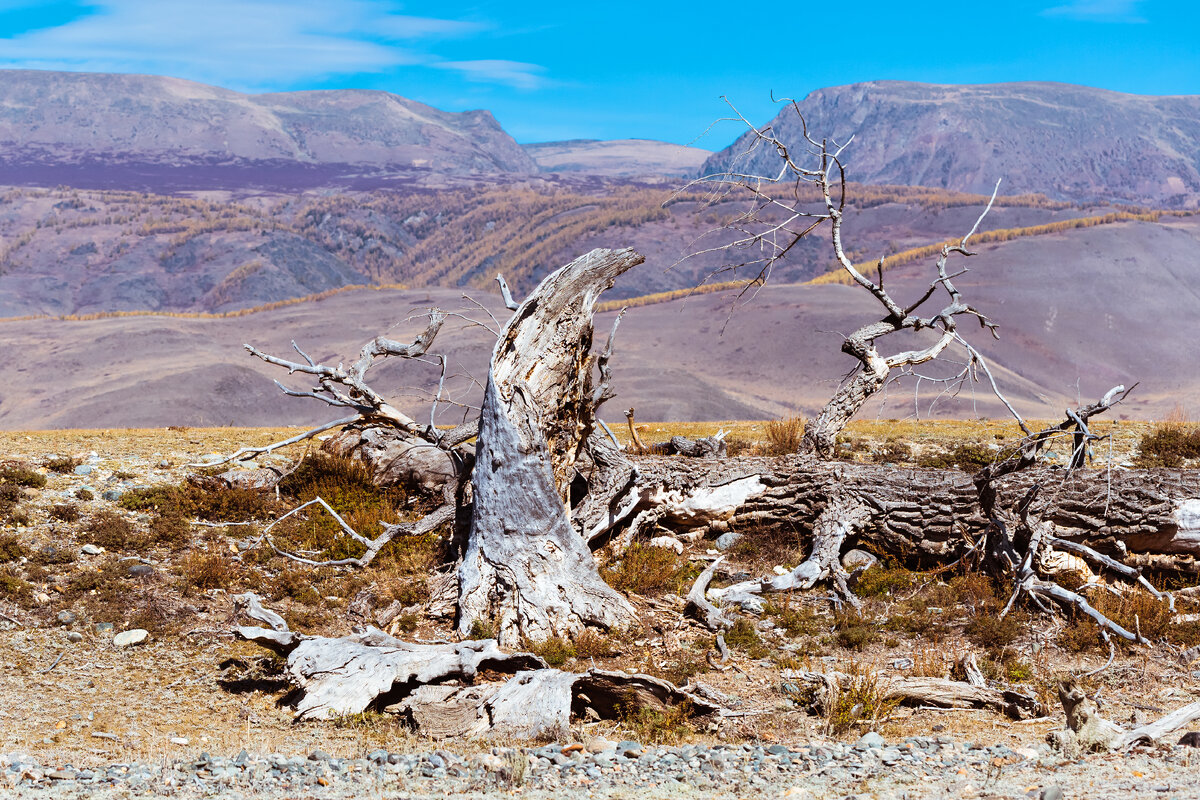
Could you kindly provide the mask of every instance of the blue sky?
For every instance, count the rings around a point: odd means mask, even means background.
[[[775,113],[770,94],[800,97],[817,88],[876,79],[956,83],[1053,80],[1146,94],[1200,94],[1200,12],[1195,4],[1178,0],[1010,0],[1000,3],[938,2],[914,4],[868,0],[844,4],[703,2],[400,2],[385,0],[101,0],[42,3],[0,0],[0,67],[164,74],[251,92],[350,87],[387,90],[449,110],[488,108],[520,142],[576,138],[654,138],[716,149],[725,146],[739,131],[733,124],[702,134],[725,111],[719,96],[726,95],[754,121],[766,121]]]

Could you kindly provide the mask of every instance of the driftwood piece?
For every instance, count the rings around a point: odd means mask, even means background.
[[[642,709],[661,711],[671,707],[684,706],[689,714],[706,715],[720,710],[720,704],[648,675],[593,669],[583,673],[571,673],[549,668],[519,673],[505,683],[473,686],[424,686],[390,709],[402,715],[421,734],[437,738],[486,736],[522,738],[560,738],[565,735],[573,712],[589,709],[600,719],[618,719]]]
[[[360,460],[368,467],[376,484],[383,487],[397,486],[416,491],[428,496],[441,497],[446,486],[455,484],[465,465],[461,462],[465,456],[469,457],[473,447],[461,446],[455,450],[448,450],[400,429],[358,422],[347,426],[322,444],[321,449],[328,453]]]
[[[437,737],[486,735],[521,738],[560,737],[568,731],[572,713],[588,710],[596,716],[614,720],[644,708],[659,710],[684,705],[689,713],[706,714],[718,710],[719,705],[653,676],[595,669],[579,674],[548,668],[540,658],[530,653],[503,653],[493,639],[441,644],[415,644],[401,641],[375,628],[344,638],[312,637],[290,632],[283,618],[262,606],[258,596],[248,593],[234,598],[237,611],[273,627],[236,627],[236,634],[287,656],[286,676],[302,692],[295,709],[297,720],[339,717],[378,707],[404,716],[420,733]],[[499,673],[513,675],[505,681],[476,683],[479,678]]]
[[[999,690],[941,678],[912,676],[891,678],[881,683],[882,700],[898,700],[901,704],[942,708],[977,708],[994,710],[1015,719],[1034,718],[1045,714],[1044,706],[1035,697],[1011,690]],[[820,714],[827,713],[838,691],[852,684],[854,676],[836,672],[819,673],[797,670],[785,670],[781,675],[785,680],[797,682],[809,687],[809,697],[812,710]]]
[[[416,686],[456,679],[471,681],[482,670],[512,672],[545,666],[541,659],[529,653],[503,653],[494,640],[475,640],[452,644],[416,644],[404,642],[371,627],[367,632],[344,638],[310,637],[294,634],[287,661],[288,680],[303,691],[295,711],[296,719],[316,719],[360,713],[395,691],[406,691]],[[244,638],[278,650],[280,632],[267,629],[239,627],[234,632]]]
[[[732,627],[734,623],[732,619],[725,614],[706,599],[706,592],[718,566],[722,563],[725,557],[721,556],[714,560],[697,578],[689,592],[686,599],[687,603],[685,611],[693,614],[710,630],[720,632]]]
[[[1154,741],[1200,719],[1200,701],[1190,703],[1154,721],[1130,730],[1126,730],[1102,716],[1095,701],[1088,696],[1076,677],[1060,682],[1058,692],[1066,717],[1067,729],[1050,733],[1047,740],[1052,744],[1068,753],[1083,752],[1099,752],[1121,750],[1143,741]]]
[[[472,473],[474,505],[466,551],[459,568],[459,632],[467,634],[476,620],[492,622],[502,643],[574,634],[588,624],[610,629],[631,623],[637,618],[631,604],[601,580],[587,543],[568,521],[566,499],[577,456],[594,423],[590,352],[594,306],[599,294],[623,272],[643,259],[631,251],[595,251],[549,275],[519,308],[501,334],[493,354],[481,414],[475,467]]]

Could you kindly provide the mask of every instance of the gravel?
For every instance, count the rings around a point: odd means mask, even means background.
[[[357,758],[340,758],[318,749],[304,754],[240,752],[230,757],[202,752],[192,758],[140,763],[115,763],[95,769],[41,763],[18,753],[0,754],[0,787],[8,797],[62,796],[107,798],[140,795],[259,797],[371,797],[403,795],[414,798],[483,795],[520,786],[523,796],[664,797],[763,796],[797,798],[850,797],[898,800],[923,797],[1102,798],[1195,798],[1195,771],[1189,768],[1190,747],[1172,747],[1065,762],[1043,744],[1036,750],[1014,750],[1004,745],[978,746],[941,737],[914,737],[889,742],[877,735],[852,744],[820,741],[805,744],[644,746],[640,742],[592,740],[586,743],[500,748],[469,754],[440,749],[422,753],[400,753],[379,749]],[[1081,779],[1088,771],[1105,776],[1102,781]],[[605,750],[590,751],[604,742]]]

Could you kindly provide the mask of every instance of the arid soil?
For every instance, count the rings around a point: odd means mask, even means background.
[[[267,652],[231,637],[232,593],[249,589],[262,593],[298,630],[346,634],[355,620],[351,601],[368,585],[402,594],[420,582],[398,561],[360,573],[296,570],[279,558],[238,547],[254,537],[245,527],[192,525],[172,542],[154,540],[162,509],[131,510],[120,499],[141,487],[184,482],[193,461],[292,433],[281,429],[163,429],[0,433],[0,461],[27,466],[47,480],[24,495],[0,531],[6,555],[0,618],[2,753],[23,754],[43,764],[102,769],[114,763],[170,763],[206,752],[229,757],[240,751],[294,755],[320,750],[339,758],[361,758],[372,751],[486,753],[495,743],[423,741],[384,715],[370,714],[346,721],[294,724]],[[1085,623],[1021,613],[1011,630],[992,624],[991,589],[970,575],[881,570],[859,588],[867,602],[862,619],[832,615],[821,591],[784,598],[757,627],[749,619],[729,636],[731,662],[710,665],[711,635],[681,614],[688,576],[715,553],[712,542],[699,542],[678,559],[646,555],[629,569],[619,560],[603,568],[610,582],[629,588],[645,619],[643,629],[538,650],[571,668],[620,667],[700,683],[726,695],[734,714],[720,719],[640,719],[577,723],[571,738],[762,747],[856,740],[874,728],[891,744],[913,736],[942,736],[946,742],[1006,747],[1021,755],[1001,760],[948,745],[961,761],[927,761],[924,767],[772,774],[760,784],[730,784],[746,796],[763,790],[798,798],[853,794],[863,797],[1016,797],[1060,785],[1067,797],[1196,796],[1188,750],[1140,748],[1132,754],[1068,759],[1046,747],[1043,737],[1064,724],[1053,693],[1056,675],[1097,669],[1107,656]],[[834,667],[879,687],[909,674],[948,675],[967,652],[977,654],[992,685],[1019,689],[1040,697],[1049,709],[1044,719],[1016,721],[985,710],[946,711],[871,706],[822,718],[805,712],[788,682],[786,670]],[[1107,717],[1121,723],[1151,719],[1200,697],[1200,675],[1178,659],[1179,649],[1197,635],[1188,626],[1168,626],[1158,646],[1120,651],[1114,663],[1089,681]],[[894,427],[868,423],[851,430],[853,449],[865,458],[898,432],[925,451],[996,436],[987,424]],[[731,552],[730,576],[793,566],[803,543],[752,538]],[[129,521],[135,534],[90,556],[82,548],[98,535],[92,522],[107,513]],[[637,796],[726,796],[721,783],[644,786]],[[398,635],[430,640],[452,635],[446,622],[408,618]],[[1115,425],[1113,461],[1127,461],[1144,425]],[[764,422],[735,425],[734,435],[750,448],[768,447]],[[711,433],[711,427],[648,424],[641,431],[648,441],[674,433]],[[599,797],[623,797],[630,786],[587,779],[577,787]],[[135,625],[151,631],[146,644],[115,647],[112,634]],[[527,784],[507,790],[535,798],[559,791],[531,775]],[[220,586],[207,582],[197,554],[221,561]],[[411,784],[413,797],[444,794],[437,781]],[[295,447],[268,461],[283,464],[304,454]],[[336,783],[320,795],[338,797],[355,785]],[[453,791],[483,791],[467,782]],[[269,796],[295,796],[275,786]],[[131,564],[150,568],[131,576]]]

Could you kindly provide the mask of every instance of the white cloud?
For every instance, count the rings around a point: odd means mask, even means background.
[[[394,3],[384,0],[209,0],[97,0],[93,12],[62,25],[29,31],[0,41],[0,66],[102,72],[134,72],[172,75],[244,90],[281,89],[336,75],[383,71],[404,65],[437,65],[439,59],[425,50],[432,40],[474,35],[485,29],[477,23],[402,15]]]
[[[505,60],[470,60],[462,61],[440,62],[434,65],[439,68],[459,71],[468,81],[499,84],[522,89],[536,89],[548,84],[544,74],[544,68],[535,64]]]
[[[1143,0],[1070,0],[1065,4],[1047,9],[1041,13],[1047,16],[1058,16],[1087,21],[1141,23],[1146,21],[1138,14],[1138,7]]]

